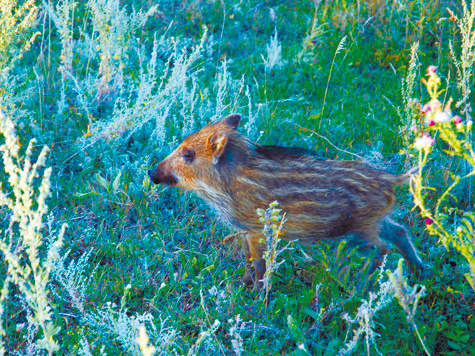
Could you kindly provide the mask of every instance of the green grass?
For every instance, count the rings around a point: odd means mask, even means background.
[[[93,141],[84,138],[90,124],[71,81],[66,81],[66,111],[58,113],[61,86],[60,59],[61,45],[59,35],[49,18],[40,17],[36,29],[41,32],[32,48],[12,70],[21,81],[12,94],[20,101],[5,108],[15,116],[22,144],[34,137],[52,149],[47,165],[53,167],[52,194],[48,204],[56,227],[68,223],[63,251],[70,251],[66,263],[75,260],[92,248],[92,255],[83,274],[91,277],[84,302],[86,312],[92,314],[110,304],[128,315],[151,313],[157,326],[176,331],[172,346],[162,353],[186,355],[199,338],[218,319],[221,324],[213,335],[201,343],[196,355],[233,355],[230,318],[241,317],[239,333],[243,340],[243,355],[305,355],[297,346],[302,342],[311,355],[335,355],[344,345],[348,326],[341,316],[345,312],[353,316],[370,291],[362,286],[366,260],[337,242],[306,248],[295,244],[281,256],[286,261],[275,274],[267,307],[260,292],[240,286],[239,281],[245,270],[240,247],[223,245],[222,240],[230,232],[197,196],[162,186],[152,187],[145,172],[159,162],[183,139],[179,99],[167,118],[165,144],[156,143],[150,135],[155,123],[149,123],[130,138]],[[402,105],[401,80],[406,74],[412,42],[421,41],[419,55],[421,75],[429,64],[438,65],[441,73],[455,72],[448,49],[448,40],[459,41],[457,30],[444,9],[448,6],[461,13],[455,2],[441,0],[409,2],[401,9],[395,0],[360,2],[359,14],[354,2],[330,0],[320,3],[315,18],[325,31],[298,63],[297,59],[314,17],[315,5],[309,1],[196,1],[160,1],[159,12],[131,37],[139,38],[149,57],[155,31],[160,36],[170,27],[165,37],[175,37],[188,52],[199,42],[207,25],[208,36],[203,55],[193,65],[198,88],[194,130],[208,122],[215,106],[216,77],[224,57],[233,82],[224,98],[224,104],[234,104],[225,113],[236,111],[248,116],[248,97],[238,89],[242,77],[249,90],[261,143],[304,147],[317,150],[322,156],[334,159],[354,159],[298,127],[313,129],[343,149],[368,157],[375,151],[382,156],[376,160],[393,173],[404,171],[404,157],[397,155],[405,143],[398,130],[402,124],[394,106]],[[464,258],[439,246],[435,238],[426,234],[423,220],[412,208],[412,196],[405,187],[399,191],[395,218],[409,227],[424,260],[433,266],[433,274],[425,279],[408,272],[409,284],[423,284],[427,294],[420,300],[415,320],[425,344],[432,355],[475,355],[475,295],[463,276],[467,269]],[[87,338],[92,354],[99,355],[102,346],[108,355],[128,354],[123,345],[98,327],[90,326],[71,301],[66,290],[53,280],[50,285],[56,325],[62,327],[57,339],[62,348],[58,354],[78,354],[81,340]],[[378,351],[384,355],[423,355],[423,350],[396,299],[375,318]],[[26,322],[26,312],[14,286],[3,319],[7,353],[26,348],[27,329],[16,325]],[[284,65],[266,72],[262,58],[275,28],[282,46]],[[112,116],[114,100],[97,105],[89,96],[93,121],[105,120]],[[98,61],[88,62],[75,51],[74,74],[79,78],[98,68]],[[88,10],[82,2],[74,12],[73,39],[79,41]],[[131,47],[124,72],[124,79],[139,78],[138,54]],[[122,6],[148,10],[149,0],[122,1]],[[336,55],[328,89],[327,82],[337,46],[345,35],[347,39],[343,50]],[[433,164],[433,176],[444,176],[438,167],[451,164],[449,159]],[[453,73],[447,92],[455,98],[458,94]],[[387,267],[394,270],[400,254],[388,256]],[[360,342],[353,354],[367,354],[365,343]],[[160,340],[146,324],[152,342],[159,348]],[[418,80],[415,89],[417,98],[425,95]],[[109,190],[97,180],[97,174],[107,180]],[[8,225],[2,210],[2,230]],[[116,189],[111,186],[120,171]],[[314,258],[308,262],[301,250]],[[6,270],[2,263],[0,275],[5,276]],[[326,90],[326,108],[321,113]],[[275,22],[270,15],[270,8],[276,14]],[[158,59],[160,69],[166,62]],[[223,8],[226,12],[223,29]]]

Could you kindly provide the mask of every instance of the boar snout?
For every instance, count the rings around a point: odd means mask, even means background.
[[[159,181],[154,180],[154,171],[151,169],[150,168],[147,172],[147,173],[151,180],[154,184],[158,184],[161,182]]]
[[[178,184],[178,180],[172,173],[168,172],[166,172],[163,162],[158,165],[158,167],[154,170],[148,170],[147,173],[151,180],[154,184],[158,184],[162,183],[166,185],[172,186],[176,186]]]

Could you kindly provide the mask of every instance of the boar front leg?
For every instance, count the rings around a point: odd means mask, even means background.
[[[261,242],[262,238],[261,234],[248,233],[243,239],[243,245],[245,254],[246,262],[246,272],[241,281],[246,284],[250,285],[254,284],[258,289],[262,288],[264,275],[266,271],[266,263],[263,257],[263,253],[265,249],[265,244]]]
[[[248,285],[253,285],[255,276],[255,272],[252,263],[249,244],[247,239],[247,235],[243,237],[242,244],[245,256],[245,266],[246,270],[244,275],[241,279],[241,283]]]

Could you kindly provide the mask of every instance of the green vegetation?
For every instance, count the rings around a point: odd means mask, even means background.
[[[474,101],[475,3],[444,0],[419,0],[212,1],[208,0],[150,2],[145,0],[36,1],[0,0],[0,125],[3,159],[1,179],[0,353],[37,355],[307,355],[363,354],[402,355],[475,355],[474,161],[470,110]],[[272,246],[264,292],[239,285],[245,267],[238,242],[225,246],[222,239],[230,232],[197,196],[150,183],[145,171],[156,166],[187,134],[234,111],[244,114],[242,132],[259,143],[314,148],[323,158],[354,159],[352,153],[389,172],[400,173],[418,164],[420,168],[409,189],[401,187],[394,218],[409,227],[423,259],[431,265],[431,273],[425,276],[404,271],[397,252],[388,256],[381,275],[367,276],[368,262],[342,241],[309,247],[279,242],[277,211],[259,212],[267,225],[266,236]]]

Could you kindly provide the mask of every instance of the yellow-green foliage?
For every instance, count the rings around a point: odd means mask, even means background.
[[[144,325],[143,324],[140,328],[139,333],[139,337],[137,338],[137,342],[139,345],[141,351],[144,356],[152,356],[155,354],[156,348],[152,345],[149,344],[150,340],[147,334],[146,329]]]
[[[17,0],[0,0],[0,71],[8,68],[17,60],[21,58],[24,52],[29,50],[33,41],[40,33],[38,32],[31,35],[31,29],[36,23],[36,19],[38,12],[38,8],[35,4],[35,0],[27,0],[20,6]]]

